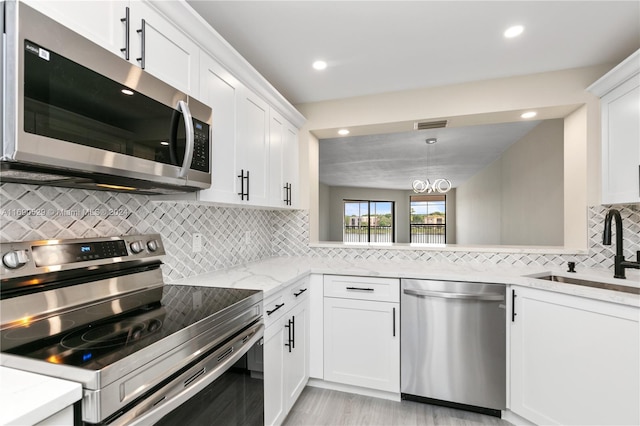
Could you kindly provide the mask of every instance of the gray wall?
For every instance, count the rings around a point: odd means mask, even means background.
[[[563,119],[544,121],[505,151],[500,158],[458,188],[456,198],[457,208],[456,223],[458,244],[475,244],[534,245],[559,246],[564,244],[563,228],[564,224],[564,156],[563,152],[564,128]]]

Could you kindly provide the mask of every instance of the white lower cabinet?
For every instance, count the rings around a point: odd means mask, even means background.
[[[264,359],[265,425],[277,425],[281,424],[301,393],[309,378],[309,278],[306,277],[265,300],[266,327],[264,342]]]
[[[400,391],[400,328],[399,279],[353,277],[325,276],[324,281],[324,380],[344,384],[397,393]]]
[[[592,425],[607,425],[640,424],[640,312],[637,308],[534,289],[515,287],[514,308],[515,315],[511,321],[510,354],[510,409],[516,414],[537,424]]]

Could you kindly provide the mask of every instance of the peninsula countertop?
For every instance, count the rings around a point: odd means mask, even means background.
[[[167,284],[252,289],[263,290],[265,298],[308,274],[327,274],[361,276],[369,276],[493,283],[537,288],[545,290],[636,307],[640,307],[640,295],[558,282],[543,280],[535,277],[550,274],[631,287],[640,288],[640,271],[627,270],[627,280],[613,278],[613,272],[606,269],[576,267],[576,273],[569,273],[564,269],[556,267],[530,266],[518,266],[473,262],[461,263],[429,262],[398,260],[349,260],[315,257],[273,257],[221,270],[167,282]]]

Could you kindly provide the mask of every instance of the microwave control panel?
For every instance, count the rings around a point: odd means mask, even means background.
[[[191,169],[209,173],[210,155],[210,129],[209,125],[196,119],[193,119],[194,127],[194,150]]]

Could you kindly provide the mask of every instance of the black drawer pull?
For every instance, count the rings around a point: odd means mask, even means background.
[[[268,309],[267,314],[268,315],[270,315],[276,311],[281,308],[285,305],[284,303],[280,304],[281,305],[276,304],[276,307],[273,309],[269,311]]]
[[[362,291],[373,292],[374,290],[373,288],[369,288],[353,287],[346,287],[346,290],[358,291]]]
[[[307,291],[307,288],[303,288],[305,289],[300,289],[300,291],[296,293],[295,292],[293,293],[295,297],[298,297],[299,296],[306,291]]]

